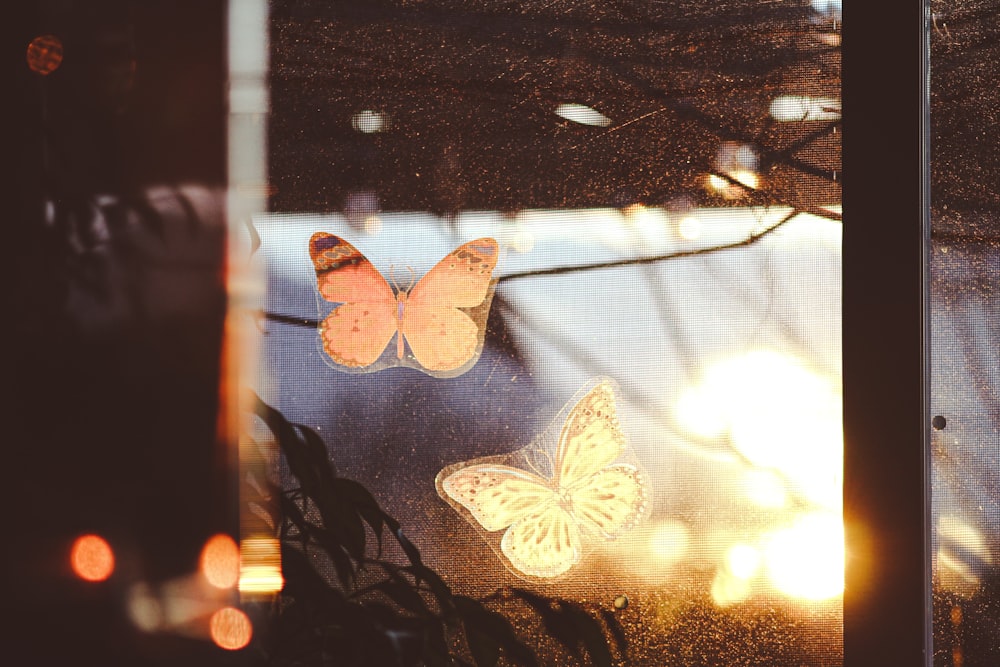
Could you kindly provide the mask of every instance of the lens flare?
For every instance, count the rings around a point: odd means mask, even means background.
[[[239,549],[232,537],[224,534],[217,534],[210,538],[203,547],[200,560],[200,568],[206,579],[213,586],[223,589],[231,588],[237,584],[239,577]]]
[[[225,607],[215,612],[212,616],[209,623],[210,635],[214,643],[225,650],[239,650],[248,645],[252,636],[252,623],[245,613],[238,609],[231,607]]]
[[[98,582],[108,579],[114,570],[115,563],[113,551],[107,541],[97,535],[87,534],[77,538],[72,547],[70,557],[72,569],[77,576],[87,581]]]

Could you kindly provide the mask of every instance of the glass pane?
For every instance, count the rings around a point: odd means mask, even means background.
[[[361,10],[281,0],[271,3],[270,214],[255,216],[247,241],[266,284],[259,306],[260,375],[254,385],[264,402],[243,451],[272,463],[249,470],[245,527],[261,539],[283,537],[281,610],[266,650],[276,655],[364,654],[371,659],[427,660],[446,652],[483,663],[498,649],[512,661],[531,653],[551,665],[585,654],[625,664],[837,665],[842,659],[843,532],[841,519],[840,240],[840,2],[637,3],[609,6],[572,3],[379,3]],[[265,505],[267,483],[286,503]]]
[[[997,463],[997,434],[1000,422],[995,399],[1000,388],[997,371],[997,321],[1000,305],[994,285],[1000,263],[1000,172],[991,117],[998,101],[997,80],[996,3],[961,2],[947,4],[935,3],[931,30],[932,210],[931,295],[932,361],[931,433],[933,474],[934,568],[934,664],[951,666],[992,665],[1000,661],[1000,647],[995,640],[1000,622],[1000,579],[997,568],[1000,533],[1000,490]]]

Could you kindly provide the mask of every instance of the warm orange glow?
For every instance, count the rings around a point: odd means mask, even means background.
[[[224,534],[217,534],[209,539],[204,546],[201,553],[200,566],[202,572],[209,583],[218,588],[226,589],[235,586],[239,578],[239,549],[233,538]]]
[[[252,624],[246,614],[240,610],[232,607],[225,607],[215,612],[210,619],[209,627],[212,640],[220,647],[227,650],[236,650],[246,647],[252,636]]]
[[[106,580],[113,572],[115,563],[112,549],[104,539],[96,535],[88,534],[79,537],[74,543],[71,550],[71,563],[74,573],[82,579],[95,582]]]
[[[241,557],[239,583],[238,588],[243,593],[272,594],[282,590],[284,583],[281,566],[280,543],[277,539],[269,537],[244,538],[241,542]]]
[[[40,75],[47,75],[59,67],[63,59],[63,46],[60,39],[52,35],[41,35],[31,41],[27,49],[26,57],[29,68]]]

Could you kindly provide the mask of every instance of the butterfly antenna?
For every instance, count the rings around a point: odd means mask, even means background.
[[[415,271],[409,266],[406,267],[410,274],[410,281],[408,285],[405,289],[397,282],[394,276],[394,265],[390,265],[389,270],[389,280],[393,288],[398,292],[404,292],[408,293],[412,290],[416,283]]]

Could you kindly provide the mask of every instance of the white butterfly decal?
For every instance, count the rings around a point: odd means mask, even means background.
[[[646,483],[639,470],[629,463],[613,463],[625,452],[626,442],[616,414],[614,393],[610,381],[601,380],[571,407],[560,432],[551,478],[499,462],[500,457],[487,457],[450,466],[439,473],[436,483],[439,494],[462,514],[490,532],[506,529],[500,542],[500,551],[514,572],[529,577],[550,578],[564,574],[582,559],[585,540],[594,538],[613,539],[638,521],[646,507]]]

